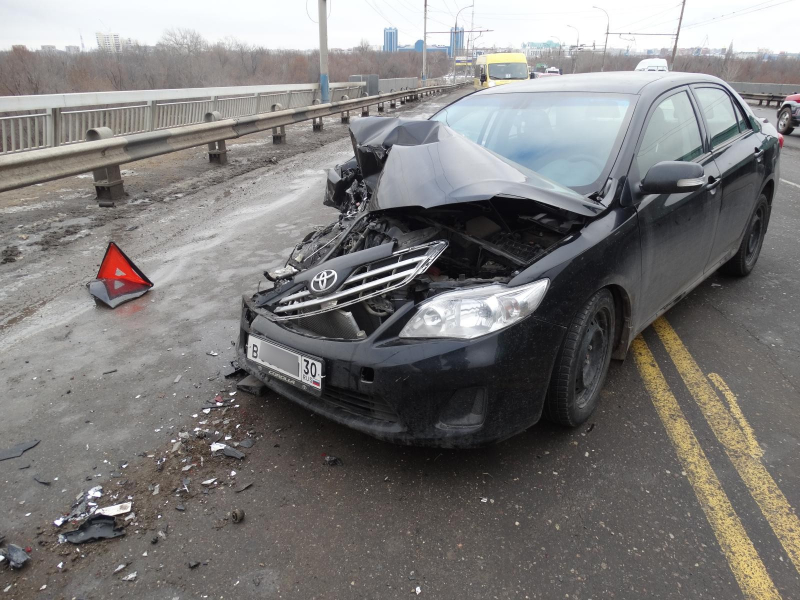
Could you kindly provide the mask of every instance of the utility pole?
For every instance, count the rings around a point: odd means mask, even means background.
[[[579,32],[577,28],[571,25],[566,26],[573,29],[576,31],[576,44],[575,51],[572,55],[573,69],[573,75],[576,71],[577,63],[577,54],[580,47],[579,36]]]
[[[687,0],[683,0],[682,4],[681,9],[677,31],[675,36],[675,40],[671,60],[670,69],[674,69],[674,62],[678,46],[678,41],[683,18],[686,1]]]
[[[320,61],[320,103],[325,104],[330,103],[328,64],[327,24],[327,0],[318,0],[319,43]]]
[[[427,78],[427,0],[424,0],[424,33],[423,38],[422,61],[422,79],[424,82]]]

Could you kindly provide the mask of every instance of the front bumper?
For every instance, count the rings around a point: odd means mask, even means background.
[[[383,440],[404,444],[459,448],[479,446],[505,439],[528,428],[540,419],[555,357],[565,332],[564,328],[530,317],[516,326],[473,340],[401,340],[395,336],[413,307],[399,311],[368,338],[356,341],[342,341],[309,337],[290,330],[258,313],[249,298],[244,297],[237,350],[239,365],[273,390],[312,411],[339,423]],[[268,374],[268,368],[246,358],[247,338],[251,334],[324,360],[323,393],[318,396]]]

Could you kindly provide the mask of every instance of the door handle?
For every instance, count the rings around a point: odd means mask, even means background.
[[[756,160],[760,161],[766,151],[763,149],[759,150],[758,148],[755,148],[755,152],[754,157],[755,155]]]
[[[720,185],[722,180],[721,178],[717,178],[713,176],[709,176],[709,182],[705,185],[705,189],[713,193],[715,192],[716,188]]]

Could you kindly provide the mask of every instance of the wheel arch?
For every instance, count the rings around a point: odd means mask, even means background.
[[[612,350],[612,358],[618,360],[624,360],[631,341],[632,333],[632,308],[630,296],[625,288],[618,284],[610,284],[604,287],[611,292],[615,305],[615,317],[616,325],[615,338]]]

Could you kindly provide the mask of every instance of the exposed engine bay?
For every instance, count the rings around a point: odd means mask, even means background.
[[[324,204],[340,211],[338,220],[314,230],[295,246],[284,267],[264,273],[274,286],[255,295],[255,306],[269,318],[301,334],[327,338],[357,340],[370,335],[405,304],[417,304],[438,293],[468,286],[505,283],[579,230],[598,211],[593,203],[566,189],[555,189],[551,181],[540,182],[534,173],[524,173],[437,122],[374,118],[360,120],[350,128],[356,157],[329,171]],[[477,152],[481,169],[476,173],[469,166]]]

